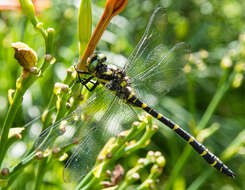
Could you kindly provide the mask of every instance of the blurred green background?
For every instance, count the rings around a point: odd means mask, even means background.
[[[183,126],[186,130],[194,132],[192,126],[198,123],[214,95],[224,71],[220,66],[221,62],[230,59],[234,66],[238,61],[245,62],[245,56],[245,31],[245,0],[239,0],[129,0],[127,7],[120,15],[115,18],[100,42],[97,49],[111,56],[112,60],[128,57],[140,38],[155,7],[162,6],[166,8],[168,13],[168,27],[165,33],[165,43],[170,45],[183,41],[190,45],[196,59],[194,62],[197,66],[191,75],[191,85],[186,84],[163,97],[157,97],[159,111],[167,114],[170,118]],[[25,95],[23,104],[17,115],[13,127],[22,126],[41,114],[47,106],[55,82],[63,81],[67,69],[78,60],[77,18],[79,1],[71,0],[53,0],[50,7],[40,12],[39,17],[46,27],[53,27],[56,31],[55,55],[57,62],[48,68],[43,78],[33,85]],[[20,10],[0,11],[0,121],[1,127],[8,108],[8,89],[15,89],[15,82],[21,72],[21,68],[14,58],[14,51],[11,47],[11,43],[19,41],[25,42],[38,53],[39,58],[43,58],[44,50],[44,43],[40,35],[35,31],[30,23]],[[227,163],[238,175],[234,180],[215,171],[208,172],[209,166],[193,151],[182,169],[174,179],[171,188],[176,190],[195,189],[194,184],[200,182],[203,176],[209,175],[198,189],[245,190],[245,140],[242,136],[242,141],[233,155],[228,159]],[[238,85],[234,84],[225,95],[212,116],[209,125],[216,123],[221,127],[203,143],[218,156],[245,130],[245,86],[242,82],[243,73],[238,81]],[[159,182],[159,189],[163,189],[169,181],[177,162],[181,162],[181,156],[186,144],[170,131],[164,129],[153,137],[153,142],[148,149],[160,150],[166,158],[167,163]],[[26,138],[13,145],[9,152],[12,163],[17,163],[27,148]],[[59,188],[65,188],[62,179],[62,174],[58,176],[50,170],[46,179],[46,185],[51,187],[59,184]],[[93,22],[95,26],[103,11],[105,0],[93,0]],[[35,139],[40,126],[29,127],[29,139]],[[17,189],[28,189],[28,184],[18,182],[19,186],[15,184]],[[27,171],[23,179],[27,180],[33,173]],[[53,166],[57,171],[62,170],[62,165]],[[14,153],[14,146],[18,147],[21,151]]]

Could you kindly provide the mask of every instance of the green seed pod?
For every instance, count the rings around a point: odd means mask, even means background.
[[[20,3],[23,11],[30,20],[35,26],[38,24],[38,19],[37,19],[34,6],[31,0],[19,0]]]

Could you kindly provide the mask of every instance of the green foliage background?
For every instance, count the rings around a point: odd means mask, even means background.
[[[181,124],[184,128],[192,133],[196,132],[193,128],[205,111],[217,89],[219,80],[224,72],[220,66],[221,61],[231,50],[235,52],[244,47],[238,37],[245,32],[245,1],[241,0],[154,0],[129,0],[127,7],[116,23],[109,26],[109,37],[102,39],[97,50],[109,53],[116,58],[118,54],[128,57],[138,41],[155,7],[159,5],[167,8],[169,20],[165,43],[172,44],[183,41],[189,44],[193,53],[205,49],[208,53],[208,58],[202,61],[206,68],[202,70],[196,69],[192,77],[193,90],[189,88],[187,84],[163,97],[157,97],[159,111],[166,114],[173,120]],[[53,27],[56,31],[55,55],[57,62],[47,70],[44,77],[32,86],[28,92],[14,122],[14,127],[22,126],[42,113],[47,106],[55,82],[63,81],[65,74],[65,70],[78,60],[77,25],[78,1],[66,0],[54,0],[50,8],[41,12],[39,18],[47,26]],[[9,89],[14,89],[16,80],[22,70],[14,58],[14,52],[10,44],[19,40],[31,46],[37,52],[39,57],[43,56],[44,43],[40,35],[36,33],[29,21],[18,9],[14,11],[0,11],[0,117],[1,127],[8,107],[7,93]],[[220,129],[203,143],[217,155],[220,155],[241,132],[245,130],[245,87],[243,83],[239,88],[232,88],[226,93],[212,117],[209,126],[215,122],[220,124]],[[136,157],[144,153],[149,149],[160,150],[165,157],[167,162],[160,180],[159,189],[163,189],[171,176],[177,161],[181,162],[180,158],[186,144],[169,130],[161,129],[161,132],[155,135],[149,148],[138,152]],[[231,179],[215,171],[210,173],[208,177],[199,189],[245,190],[245,176],[244,147],[245,141],[243,136],[243,142],[239,144],[236,154],[231,157],[227,163],[238,175],[236,179]],[[174,179],[172,189],[179,190],[188,189],[203,176],[210,167],[193,151],[188,161]],[[44,182],[48,189],[65,189],[67,185],[62,182],[62,171],[63,165],[55,163],[48,172]],[[13,189],[28,189],[32,186],[33,165],[26,169],[21,179],[17,181]],[[103,10],[105,0],[94,0],[93,15],[93,24],[96,24]],[[27,133],[22,141],[29,147],[34,138]],[[232,56],[233,65],[239,61],[245,61],[245,56]],[[11,163],[17,163],[20,158],[11,156],[9,151]]]

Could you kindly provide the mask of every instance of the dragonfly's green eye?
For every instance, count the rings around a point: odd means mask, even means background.
[[[100,63],[102,63],[106,61],[106,56],[103,54],[97,54],[97,59],[98,59]]]
[[[106,61],[106,56],[103,54],[94,54],[90,56],[87,61],[88,69],[90,73],[92,73],[96,70],[96,66],[97,68],[98,64],[101,64]]]

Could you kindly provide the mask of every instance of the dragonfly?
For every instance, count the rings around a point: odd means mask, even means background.
[[[69,159],[65,167],[65,171],[64,175],[72,175],[79,179],[85,175],[91,168],[95,162],[96,157],[107,140],[112,136],[117,134],[125,128],[125,124],[122,122],[128,121],[137,116],[137,111],[144,111],[175,132],[180,137],[192,146],[193,148],[206,162],[219,171],[234,178],[235,174],[224,163],[191,135],[177,124],[162,114],[156,111],[152,102],[153,98],[148,94],[153,94],[158,96],[164,94],[172,88],[177,86],[184,78],[183,68],[186,62],[186,56],[189,52],[189,46],[182,42],[177,44],[170,50],[162,44],[161,29],[166,27],[167,19],[167,14],[164,8],[158,7],[153,13],[142,37],[138,44],[128,59],[124,66],[108,63],[104,54],[100,53],[93,53],[87,60],[88,71],[81,71],[77,69],[78,79],[80,83],[93,93],[87,101],[64,120],[55,124],[43,132],[38,140],[38,147],[45,148],[58,136],[61,126],[65,125],[73,131],[72,136],[80,136],[82,140],[77,149]],[[56,135],[49,135],[55,133]]]

